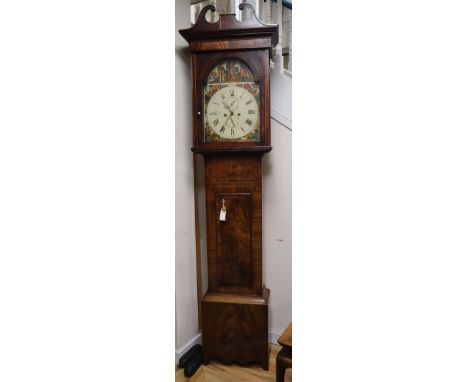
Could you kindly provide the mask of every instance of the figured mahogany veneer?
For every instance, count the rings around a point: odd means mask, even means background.
[[[229,364],[234,362],[243,365],[251,363],[258,363],[262,365],[263,369],[268,370],[269,349],[268,334],[268,314],[269,290],[265,287],[261,296],[235,296],[226,295],[222,297],[218,295],[207,293],[202,301],[203,329],[204,363],[208,363],[211,360],[218,360]]]
[[[251,235],[251,193],[216,193],[216,210],[219,211],[226,205],[229,209],[229,218],[224,221],[218,220],[216,227],[216,252],[218,254],[218,262],[217,273],[218,285],[231,286],[250,287],[252,283]]]
[[[262,163],[261,156],[255,155],[234,156],[230,155],[213,155],[205,157],[205,183],[207,230],[208,280],[208,291],[213,292],[218,292],[252,294],[262,294],[262,242],[261,238],[262,226]],[[219,217],[223,198],[226,206],[226,221],[220,221]]]

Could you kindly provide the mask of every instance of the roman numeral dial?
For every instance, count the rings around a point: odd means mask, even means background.
[[[254,95],[247,89],[252,89],[243,83],[235,84],[230,83],[228,84],[223,84],[215,91],[213,91],[211,96],[208,100],[205,112],[205,119],[212,131],[222,139],[229,140],[242,140],[242,138],[249,136],[259,128],[259,107],[258,102]]]

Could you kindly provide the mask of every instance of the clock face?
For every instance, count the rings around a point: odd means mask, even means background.
[[[218,63],[211,71],[204,89],[204,119],[205,131],[204,142],[223,141],[260,141],[260,127],[259,86],[254,80],[250,69],[239,59],[229,59]]]
[[[258,106],[255,98],[249,91],[242,87],[235,84],[229,84],[216,91],[210,99],[207,105],[207,121],[209,126],[213,132],[223,139],[239,139],[250,136],[253,130],[257,125],[259,115]]]

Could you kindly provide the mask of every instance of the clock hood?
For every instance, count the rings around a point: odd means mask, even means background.
[[[212,4],[208,5],[202,9],[195,25],[190,28],[179,30],[179,33],[184,37],[187,42],[191,42],[205,40],[212,40],[216,39],[220,40],[261,37],[270,39],[270,47],[274,47],[278,42],[278,24],[266,24],[259,20],[250,4],[244,3],[239,5],[240,10],[249,9],[248,15],[244,21],[239,21],[234,14],[221,14],[217,22],[211,23],[206,21],[206,13],[209,11],[215,11],[216,7]]]

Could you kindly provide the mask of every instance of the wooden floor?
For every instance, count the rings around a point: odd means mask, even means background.
[[[191,378],[186,378],[184,375],[184,370],[176,367],[175,381],[178,382],[261,382],[267,381],[272,382],[276,382],[276,356],[281,347],[276,344],[271,344],[269,367],[268,371],[263,370],[260,365],[255,365],[244,367],[233,364],[234,365],[226,365],[216,362],[212,362],[208,365],[202,365]],[[292,380],[291,369],[286,369],[285,382],[291,382]]]

